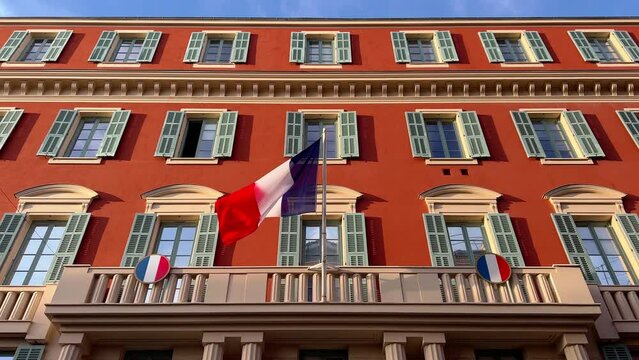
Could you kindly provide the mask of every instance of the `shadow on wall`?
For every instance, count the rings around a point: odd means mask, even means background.
[[[130,161],[132,157],[135,147],[139,142],[141,130],[145,121],[147,121],[147,114],[135,113],[132,112],[128,121],[116,153],[115,159],[120,160]],[[149,154],[144,154],[144,156],[152,156],[153,153]],[[150,134],[150,138],[154,138],[153,134]],[[156,139],[161,135],[158,132]]]
[[[27,142],[29,134],[31,133],[36,123],[40,117],[40,114],[23,112],[23,114],[17,123],[12,133],[8,138],[0,154],[0,160],[10,160],[15,161]],[[38,149],[43,139],[36,139],[32,143],[37,143]],[[35,153],[31,155],[35,156]],[[45,121],[46,119],[40,120]],[[49,122],[48,126],[50,126]]]
[[[601,123],[597,117],[593,114],[587,114],[583,113],[585,118],[595,137],[599,143],[605,155],[604,159],[607,161],[621,161],[620,157],[608,136],[601,125]]]
[[[466,50],[466,46],[464,44],[464,40],[462,36],[458,34],[452,34],[451,32],[451,36],[455,45],[456,51],[458,55],[459,60],[458,64],[469,64],[468,54]]]
[[[362,58],[360,48],[360,39],[359,35],[350,34],[352,35],[350,37],[351,41],[351,45],[352,65],[362,65]]]
[[[524,260],[526,266],[539,266],[540,262],[538,254],[536,250],[531,241],[532,237],[528,223],[528,219],[524,218],[515,217],[511,217],[511,219],[516,236],[519,242],[519,244]],[[529,241],[522,241],[526,239]]]
[[[71,35],[70,39],[64,48],[57,61],[55,62],[58,64],[68,64],[70,59],[73,57],[83,40],[86,35],[75,32]],[[94,44],[89,46],[94,46]],[[93,49],[93,47],[90,48]],[[88,62],[88,56],[87,59]]]
[[[375,138],[375,127],[374,118],[371,116],[358,114],[357,119],[359,147],[359,157],[351,159],[351,161],[366,161],[377,162],[378,160],[376,143]]]
[[[478,114],[478,116],[487,145],[491,156],[483,161],[498,162],[504,162],[508,161],[508,158],[500,140],[498,134],[495,124],[494,118],[490,115]]]
[[[369,266],[386,266],[385,251],[383,237],[383,232],[382,219],[379,217],[373,217],[365,216],[366,227],[367,243],[368,250]]]
[[[248,115],[238,114],[238,117],[234,144],[231,158],[225,160],[224,158],[220,159],[220,163],[227,161],[241,161],[248,162],[250,157],[251,141],[254,119],[254,115]]]
[[[109,217],[101,217],[91,216],[90,220],[82,241],[78,250],[78,254],[76,258],[76,263],[83,263],[89,264],[93,263],[100,243],[105,230],[109,221]]]

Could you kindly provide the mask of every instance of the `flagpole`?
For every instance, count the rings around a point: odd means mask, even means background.
[[[321,302],[327,302],[327,260],[326,231],[326,202],[327,204],[326,195],[327,169],[326,164],[326,131],[325,127],[322,131],[322,191],[321,236],[320,238],[321,244]]]

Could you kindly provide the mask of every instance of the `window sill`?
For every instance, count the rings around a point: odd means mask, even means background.
[[[432,63],[406,63],[406,68],[448,68],[451,66],[447,63],[444,63],[434,62]]]
[[[540,161],[542,165],[590,165],[595,163],[589,158],[568,158],[564,159],[556,158],[548,159],[550,158],[541,158]]]
[[[544,65],[543,63],[537,62],[528,62],[514,63],[510,63],[502,62],[500,67],[510,67],[514,68],[531,67],[543,67]]]
[[[44,67],[46,64],[46,62],[29,62],[15,61],[12,61],[8,62],[3,62],[0,66],[5,67],[27,67],[31,68],[40,67]]]
[[[342,69],[342,64],[300,64],[300,69]]]
[[[134,63],[122,63],[104,62],[100,62],[102,63],[97,63],[97,67],[114,68],[137,68],[141,67],[141,63],[136,62]]]
[[[166,164],[171,165],[214,165],[218,164],[219,160],[218,158],[210,158],[206,159],[202,158],[166,158]]]
[[[60,157],[53,157],[48,160],[49,165],[50,164],[101,164],[102,162],[102,158],[82,158]]]
[[[235,68],[236,64],[235,63],[223,64],[203,63],[193,63],[193,68],[215,69]]]
[[[598,62],[595,64],[599,67],[635,67],[639,66],[639,63],[631,62]]]
[[[425,164],[428,165],[478,165],[478,160],[474,158],[429,158],[425,160]]]

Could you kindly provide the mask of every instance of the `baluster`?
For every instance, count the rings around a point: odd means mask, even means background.
[[[371,273],[367,275],[368,302],[374,303],[373,302],[378,302],[377,287],[377,277],[376,275]]]
[[[529,274],[524,274],[523,277],[524,282],[524,286],[528,295],[528,299],[530,303],[539,303],[539,300],[536,288],[535,288],[533,280],[531,275]]]
[[[6,295],[6,292],[0,292],[0,305],[2,304],[4,299]]]
[[[21,320],[30,298],[31,293],[26,291],[19,292],[19,294],[15,305],[9,316],[9,320]]]
[[[91,303],[103,303],[105,299],[106,288],[109,280],[109,276],[106,274],[101,274],[98,278],[98,279],[94,288],[93,295],[91,301]]]
[[[145,303],[146,301],[147,294],[149,285],[138,281],[136,285],[134,300],[134,303]]]
[[[497,285],[500,297],[500,301],[503,303],[510,303],[512,302],[507,282]]]
[[[207,289],[206,283],[207,279],[204,274],[198,274],[195,279],[193,294],[191,296],[191,303],[203,303],[205,295],[205,291],[212,290],[210,291],[215,291],[215,289]]]
[[[352,274],[353,292],[353,302],[357,303],[361,303],[363,302],[362,293],[362,282],[361,275],[359,274],[354,274],[353,276]]]
[[[178,300],[176,300],[180,303],[187,303],[189,300],[189,295],[190,289],[192,285],[192,275],[190,274],[183,274],[182,277],[182,282],[180,290]]]
[[[495,303],[496,301],[494,291],[493,284],[489,283],[488,281],[482,280],[482,282],[487,303]]]
[[[37,310],[43,294],[41,291],[37,291],[32,294],[29,303],[23,315],[21,320],[32,320]]]
[[[138,282],[136,278],[135,278],[133,274],[129,274],[124,281],[123,291],[122,296],[119,303],[131,303],[134,301],[136,286]]]
[[[608,291],[602,291],[602,296],[610,313],[612,318],[614,321],[621,320],[622,320],[622,316],[621,315],[614,299],[613,298],[612,294]]]
[[[271,302],[280,302],[280,291],[281,279],[281,275],[277,273],[276,273],[272,275],[271,292]]]
[[[168,281],[165,279],[163,283],[164,287],[164,293],[162,298],[162,302],[165,303],[172,303],[174,302],[176,290],[178,282],[178,275],[176,274],[171,274],[168,279]]]
[[[465,275],[460,273],[460,274],[455,275],[455,281],[457,286],[457,290],[460,304],[461,303],[466,303],[468,302],[466,290],[466,286]]]
[[[312,290],[313,297],[313,302],[320,302],[321,294],[321,274],[317,273],[314,273],[312,279],[313,292]]]
[[[298,275],[298,297],[297,301],[302,303],[308,301],[308,275],[303,273]]]
[[[509,279],[510,284],[510,288],[513,294],[515,304],[516,303],[524,303],[525,299],[524,295],[520,286],[520,276],[517,274],[512,274],[510,281]]]
[[[479,282],[479,280],[476,274],[472,273],[468,276],[468,278],[470,285],[472,298],[472,302],[482,302],[481,292]]]
[[[635,317],[635,318],[639,318],[639,298],[637,295],[636,291],[629,291],[627,294],[627,299]]]
[[[628,303],[624,292],[622,291],[616,291],[614,295],[614,299],[615,299],[618,306],[618,308],[622,316],[623,320],[635,320],[635,318],[630,307]]]
[[[449,274],[445,273],[441,274],[440,278],[444,295],[444,302],[446,302],[450,303],[455,302],[455,301],[451,284],[451,279]]]
[[[118,298],[119,298],[122,287],[123,276],[120,274],[116,274],[113,278],[111,284],[111,285],[107,294],[106,303],[112,304],[113,303],[118,303]]]
[[[326,296],[327,302],[331,302],[334,301],[334,284],[335,278],[333,274],[327,274],[326,279],[326,283],[327,287],[326,292]]]
[[[553,303],[555,302],[552,289],[547,277],[546,274],[538,274],[535,278],[541,297],[542,303]]]
[[[349,286],[348,275],[345,273],[343,273],[339,275],[339,285],[340,294],[339,301],[343,303],[348,302],[350,302],[349,293]]]
[[[161,297],[166,283],[166,279],[161,281],[160,281],[153,284],[151,291],[150,298],[150,303],[158,303],[161,301]]]
[[[18,297],[17,293],[13,291],[11,291],[6,294],[4,301],[0,307],[0,320],[7,320],[11,313]]]
[[[285,275],[284,297],[284,302],[293,302],[295,301],[294,294],[294,279],[295,279],[294,275],[289,273]]]

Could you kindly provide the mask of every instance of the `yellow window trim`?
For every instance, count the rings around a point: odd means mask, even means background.
[[[59,214],[69,215],[73,213],[82,212],[87,212],[88,208],[91,203],[99,195],[94,191],[81,185],[63,184],[51,184],[31,188],[23,190],[15,194],[18,199],[18,207],[17,212],[21,213],[46,215]]]

